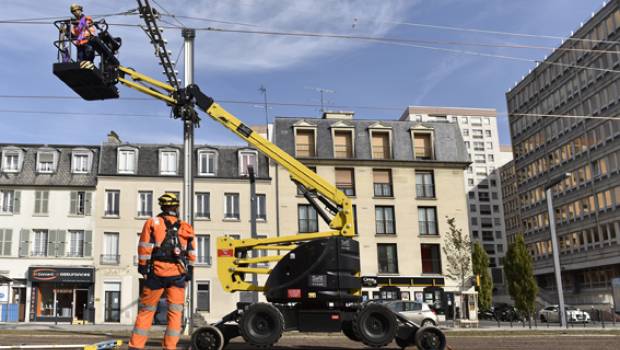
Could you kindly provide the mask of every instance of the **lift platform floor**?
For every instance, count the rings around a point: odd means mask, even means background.
[[[118,90],[114,85],[106,83],[100,70],[96,68],[81,68],[79,63],[73,61],[68,63],[55,63],[53,66],[53,73],[85,100],[99,100],[119,98]]]

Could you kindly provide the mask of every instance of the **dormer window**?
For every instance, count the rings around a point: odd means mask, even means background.
[[[392,159],[391,140],[391,136],[390,129],[379,125],[376,129],[372,129],[370,130],[372,153],[372,159]]]
[[[199,165],[198,169],[198,174],[202,176],[215,176],[216,174],[217,156],[217,152],[213,150],[199,150],[198,153],[198,161]]]
[[[315,129],[307,129],[295,128],[295,152],[297,157],[316,157],[316,146],[315,137],[316,139]]]
[[[414,158],[417,160],[430,160],[434,159],[433,136],[433,129],[422,126],[418,126],[411,129],[411,134],[413,141],[413,148]],[[474,148],[475,150],[478,144],[474,143]]]
[[[160,164],[160,175],[177,175],[178,161],[178,150],[160,150],[159,160]]]
[[[334,157],[337,158],[349,159],[353,158],[353,130],[335,130],[333,135],[334,139]]]
[[[132,148],[119,148],[118,153],[117,160],[118,158],[117,167],[117,172],[121,174],[136,174],[138,153],[136,149]]]
[[[48,151],[41,151],[37,153],[37,172],[42,173],[53,173],[55,170],[55,166],[56,156],[54,152]]]
[[[71,164],[72,173],[89,173],[91,168],[92,160],[92,153],[89,151],[72,151],[72,159]]]
[[[244,151],[239,151],[238,157],[239,161],[239,176],[248,176],[249,174],[248,169],[248,165],[252,165],[254,171],[255,176],[258,174],[257,151],[249,150]]]
[[[16,149],[5,149],[2,153],[2,162],[1,167],[3,172],[8,172],[6,173],[15,172],[19,172],[21,167],[22,161],[23,156],[21,151]]]

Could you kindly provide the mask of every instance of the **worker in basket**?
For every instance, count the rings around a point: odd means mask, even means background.
[[[138,246],[138,271],[145,279],[144,287],[139,300],[139,311],[129,343],[129,349],[143,349],[148,339],[148,332],[151,326],[160,299],[165,290],[168,304],[167,325],[162,348],[169,350],[176,348],[182,329],[182,319],[184,304],[185,288],[187,281],[191,281],[195,259],[195,236],[192,226],[178,218],[178,211],[179,203],[176,195],[172,193],[166,193],[158,199],[162,212],[156,217],[147,219],[140,235]]]
[[[73,4],[69,7],[71,12],[74,17],[71,22],[71,37],[77,48],[77,61],[88,61],[93,62],[95,55],[95,51],[88,41],[96,35],[96,30],[91,17],[84,15],[82,6],[78,4]]]

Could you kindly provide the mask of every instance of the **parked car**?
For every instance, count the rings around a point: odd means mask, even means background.
[[[415,301],[397,300],[395,301],[391,301],[385,302],[385,305],[392,310],[397,312],[406,318],[422,326],[433,325],[433,326],[438,324],[438,319],[434,310],[426,303]]]
[[[588,313],[577,308],[570,306],[565,306],[567,322],[584,322],[588,323],[591,319]],[[551,305],[539,311],[538,315],[541,322],[560,322],[559,317],[559,305]]]

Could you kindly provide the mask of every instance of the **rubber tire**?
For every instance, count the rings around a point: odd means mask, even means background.
[[[359,342],[360,340],[356,335],[353,329],[352,321],[344,321],[342,324],[342,333],[349,339],[356,342]]]
[[[213,326],[209,325],[198,329],[192,333],[190,341],[192,350],[222,350],[224,346],[224,337],[219,329]]]
[[[436,323],[431,319],[424,319],[421,323],[420,325],[421,327],[430,326],[436,326]]]
[[[269,348],[281,338],[284,328],[284,318],[280,311],[274,305],[267,303],[256,303],[251,305],[244,311],[239,320],[239,330],[241,335],[246,342],[256,347],[263,348]]]
[[[547,321],[545,316],[544,315],[540,315],[540,320],[542,323],[546,323]]]
[[[384,305],[371,303],[358,310],[353,319],[353,330],[357,338],[366,345],[372,347],[383,347],[389,344],[394,340],[398,326],[396,318],[393,312]]]
[[[420,328],[416,331],[415,338],[415,344],[419,350],[444,350],[447,345],[445,334],[438,328],[433,326],[428,326]],[[429,335],[434,336],[434,341],[432,345],[428,343],[429,339],[427,338]]]

